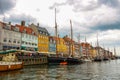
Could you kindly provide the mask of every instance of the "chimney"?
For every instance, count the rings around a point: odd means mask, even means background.
[[[21,26],[25,26],[25,21],[21,21]]]
[[[39,23],[37,23],[38,28],[39,27]]]
[[[7,23],[10,25],[11,25],[11,22]]]

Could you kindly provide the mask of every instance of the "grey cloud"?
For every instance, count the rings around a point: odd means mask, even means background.
[[[97,3],[99,2],[91,1],[87,2],[90,4],[86,5],[83,5],[80,0],[67,0],[67,1],[69,5],[73,5],[73,11],[75,12],[84,11],[88,11],[93,10],[99,7],[101,6]]]
[[[82,11],[87,11],[95,9],[101,6],[96,2],[94,1],[89,1],[89,5],[86,5],[86,6],[81,3],[81,0],[66,0],[65,2],[61,3],[54,3],[53,6],[49,7],[49,9],[52,9],[56,7],[67,5],[73,6],[73,11],[77,12]]]
[[[16,0],[0,0],[0,14],[3,14],[8,11],[15,7],[16,3]]]
[[[98,0],[98,3],[101,4],[108,5],[106,6],[112,7],[116,7],[120,6],[120,1],[118,0]]]
[[[20,15],[15,14],[11,14],[10,17],[5,18],[5,21],[9,21],[13,23],[19,23],[23,20],[27,21],[26,22],[26,23],[30,23],[31,22],[32,23],[37,21],[35,18],[29,15],[23,14],[18,14]]]
[[[97,30],[104,31],[108,30],[119,29],[120,31],[120,22],[115,22],[117,23],[109,24],[105,24],[101,25],[97,24],[99,25],[93,27],[92,30]]]
[[[81,2],[83,1],[79,0],[67,0],[63,3],[54,3],[53,6],[50,7],[50,9],[54,9],[52,8],[57,7],[67,5],[73,6],[73,11],[76,12],[85,11],[89,11],[94,10],[98,8],[102,5],[107,5],[105,6],[114,7],[112,8],[116,7],[115,8],[120,6],[120,1],[118,0],[98,0],[96,1],[92,0],[94,1],[90,1],[89,0],[88,5],[83,5]]]
[[[62,6],[67,4],[65,3],[56,3],[56,1],[51,7],[50,5],[49,9],[53,9],[57,7],[58,6]]]

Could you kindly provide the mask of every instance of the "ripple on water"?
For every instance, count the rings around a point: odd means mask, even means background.
[[[90,62],[92,63],[86,63],[79,65],[60,65],[50,66],[46,65],[42,66],[38,65],[25,67],[24,69],[10,72],[6,72],[0,73],[0,80],[120,80],[120,60],[115,61],[114,59],[113,61],[111,61],[96,63]]]

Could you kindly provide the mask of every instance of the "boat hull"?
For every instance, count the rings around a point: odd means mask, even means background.
[[[57,65],[64,63],[67,64],[67,58],[59,57],[48,57],[48,64],[52,64]]]
[[[83,61],[79,59],[75,58],[67,58],[67,61],[68,65],[73,64],[78,64],[83,63]]]
[[[21,62],[0,62],[0,71],[8,71],[21,69],[23,68],[23,63]]]

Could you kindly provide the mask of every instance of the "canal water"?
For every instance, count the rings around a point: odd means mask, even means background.
[[[120,80],[120,60],[110,60],[112,61],[100,62],[88,62],[78,65],[37,65],[29,66],[25,66],[24,69],[20,70],[13,71],[7,72],[0,72],[0,80]]]

